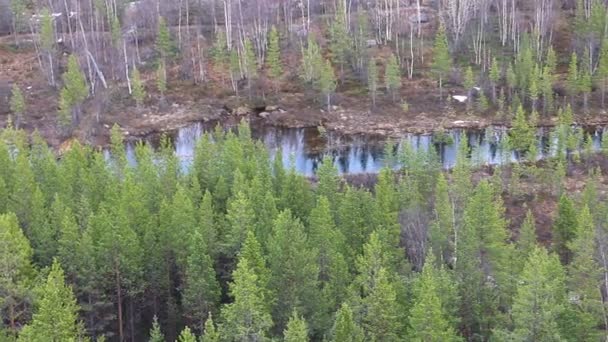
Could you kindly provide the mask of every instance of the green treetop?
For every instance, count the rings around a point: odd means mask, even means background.
[[[11,112],[15,115],[15,128],[19,129],[19,125],[23,118],[25,110],[25,100],[22,92],[20,88],[15,84],[12,89],[10,103],[10,108]]]
[[[212,315],[209,315],[209,317],[205,323],[203,336],[201,338],[201,342],[219,342],[220,340],[220,335],[217,329],[216,328],[212,318]]]
[[[64,275],[63,271],[59,263],[55,261],[52,266],[45,283],[40,289],[39,299],[37,297],[37,309],[32,318],[32,321],[22,329],[18,341],[29,342],[45,342],[78,341],[83,337],[83,327],[78,321],[78,314],[79,308],[71,288],[65,284]]]
[[[577,56],[576,52],[573,52],[570,61],[568,72],[567,81],[567,85],[569,93],[572,97],[577,95],[580,88],[579,85],[579,76],[578,67]]]
[[[19,316],[23,313],[21,308],[26,301],[28,293],[27,282],[33,276],[32,259],[33,252],[28,241],[20,227],[16,216],[13,213],[0,215],[0,293],[2,293],[2,301],[0,301],[0,310],[1,316],[11,331],[16,332],[20,323]]]
[[[150,330],[149,342],[165,342],[165,338],[161,330],[160,325],[158,322],[157,316],[154,316],[153,321],[152,327]]]
[[[73,124],[78,124],[80,113],[80,106],[87,97],[89,93],[89,88],[84,75],[80,69],[80,66],[75,55],[70,55],[67,66],[67,70],[63,76],[64,86],[61,91],[60,96],[60,122],[63,127],[67,127]]]
[[[326,100],[327,110],[331,112],[331,94],[335,91],[336,87],[336,80],[334,70],[329,60],[326,60],[321,70],[320,76],[318,80],[318,87],[321,94],[325,96]]]
[[[368,90],[371,97],[373,106],[375,106],[378,86],[378,71],[375,58],[371,58],[368,64],[367,74],[368,78],[367,80]]]
[[[386,87],[392,97],[393,101],[395,101],[396,96],[402,85],[401,80],[401,74],[398,62],[396,56],[392,53],[388,60],[385,69],[384,79]]]
[[[436,34],[435,39],[433,53],[433,62],[431,67],[433,72],[439,83],[440,94],[440,98],[443,99],[442,89],[443,91],[443,81],[447,78],[452,67],[452,63],[450,55],[447,37],[445,30],[445,26],[441,22],[439,29]]]
[[[306,322],[302,317],[298,315],[295,309],[290,318],[286,328],[283,333],[285,342],[305,342],[309,341],[308,334],[308,330]]]
[[[197,338],[196,337],[192,332],[189,327],[186,326],[181,332],[178,338],[177,342],[197,342]]]
[[[145,98],[146,94],[142,80],[139,72],[137,68],[134,68],[131,75],[132,89],[132,95],[135,101],[138,108],[142,106]]]
[[[561,261],[565,264],[567,264],[571,258],[571,252],[569,246],[572,240],[575,236],[575,231],[578,224],[576,210],[572,201],[568,196],[564,194],[561,197],[558,204],[557,212],[557,216],[554,222],[553,229],[553,236],[554,250],[560,255]]]
[[[275,26],[273,25],[270,30],[268,48],[266,56],[266,61],[269,72],[270,77],[275,80],[281,77],[283,73],[283,67],[281,61],[281,55],[279,39],[279,34]]]
[[[172,47],[171,35],[165,19],[162,16],[158,18],[158,22],[156,42],[156,49],[162,60],[166,59],[170,56]]]
[[[344,303],[336,313],[336,317],[333,328],[333,342],[363,342],[364,338],[362,329],[356,322],[353,316],[353,312],[348,304]]]

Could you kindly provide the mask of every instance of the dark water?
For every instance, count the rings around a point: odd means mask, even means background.
[[[277,152],[281,148],[283,164],[286,168],[295,167],[296,171],[308,176],[313,175],[321,160],[327,155],[331,156],[340,173],[376,173],[384,166],[384,147],[387,141],[383,137],[360,135],[345,136],[332,133],[322,134],[315,128],[302,128],[294,129],[260,125],[251,127],[252,137],[264,142],[272,158],[276,158]],[[516,162],[518,159],[515,153],[509,151],[505,152],[501,147],[501,141],[508,131],[503,127],[494,126],[483,130],[454,129],[445,132],[442,139],[450,144],[440,144],[438,138],[428,134],[406,134],[398,139],[393,139],[397,155],[408,145],[414,150],[428,151],[433,148],[445,169],[455,166],[460,140],[466,137],[471,147],[471,158],[475,164],[494,165],[506,162]],[[182,168],[187,169],[194,155],[196,143],[203,133],[213,129],[197,123],[178,130],[174,138],[176,153],[182,162]],[[538,160],[555,154],[554,146],[555,140],[549,130],[540,128],[537,134]],[[587,132],[593,137],[594,149],[600,149],[603,128]],[[127,144],[127,154],[130,160],[134,161],[133,144]]]

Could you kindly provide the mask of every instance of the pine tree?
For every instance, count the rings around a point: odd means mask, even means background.
[[[226,215],[226,219],[228,223],[229,231],[227,232],[226,243],[226,253],[229,255],[235,255],[241,248],[247,236],[248,231],[254,228],[255,213],[247,196],[240,190],[234,197],[229,200],[228,207]]]
[[[398,341],[401,334],[403,334],[399,315],[400,309],[397,303],[397,296],[395,288],[390,280],[386,269],[381,267],[378,271],[373,280],[374,284],[368,296],[362,299],[366,309],[362,318],[362,324],[368,340],[373,341]]]
[[[331,62],[332,62],[340,67],[340,78],[343,75],[344,67],[348,60],[349,54],[351,50],[351,42],[347,28],[344,5],[344,1],[338,1],[334,19],[331,23],[330,28],[330,38]]]
[[[166,69],[165,64],[161,62],[158,67],[156,75],[156,85],[158,90],[160,94],[160,99],[161,103],[163,103],[165,98],[165,94],[167,90],[167,80]]]
[[[158,19],[157,33],[156,42],[156,51],[160,56],[161,62],[165,62],[169,58],[172,53],[172,46],[171,35],[168,28],[165,18],[161,16]]]
[[[186,315],[194,323],[197,330],[202,329],[209,313],[214,312],[220,299],[220,287],[217,281],[215,272],[213,262],[208,253],[206,244],[203,237],[199,231],[195,231],[191,238],[185,273],[185,277],[182,301]]]
[[[567,85],[568,91],[571,97],[572,101],[574,101],[574,97],[578,94],[580,88],[579,85],[579,76],[578,67],[577,56],[576,52],[573,52],[570,61],[568,72],[567,81]]]
[[[135,101],[138,108],[140,108],[143,104],[146,94],[143,83],[141,79],[140,74],[137,68],[134,68],[131,75],[132,89],[132,96]]]
[[[583,341],[594,341],[598,340],[599,336],[598,326],[601,326],[601,318],[603,314],[601,290],[602,280],[601,268],[595,259],[597,247],[595,227],[589,207],[585,205],[578,216],[578,226],[576,230],[576,236],[572,241],[569,246],[572,252],[572,261],[568,267],[569,278],[568,283],[570,291],[569,295],[576,299],[573,301],[575,313],[576,321],[573,338]]]
[[[273,233],[268,245],[268,255],[269,267],[271,271],[270,288],[276,295],[276,302],[274,303],[273,314],[278,329],[283,331],[288,321],[292,310],[295,309],[305,317],[313,330],[317,328],[313,319],[314,315],[319,312],[320,298],[318,287],[318,281],[319,267],[317,261],[318,249],[309,247],[304,228],[300,221],[292,216],[288,209],[280,213],[274,222]]]
[[[197,338],[196,337],[192,332],[189,327],[186,326],[181,332],[178,338],[177,342],[197,342]]]
[[[454,318],[449,319],[448,315],[452,313],[445,312],[445,307],[451,303],[442,303],[440,288],[447,284],[440,284],[441,279],[437,278],[435,266],[435,260],[431,251],[423,267],[422,273],[416,283],[416,288],[414,302],[413,306],[410,312],[409,323],[411,328],[411,332],[409,338],[413,341],[458,341],[463,340],[456,333],[455,329],[451,324]]]
[[[11,97],[9,106],[11,111],[15,116],[15,128],[19,129],[20,123],[22,122],[25,111],[25,100],[22,92],[20,88],[15,84],[12,89]]]
[[[431,245],[439,260],[445,261],[450,261],[453,256],[454,248],[454,212],[452,204],[449,197],[448,184],[443,173],[439,173],[435,191],[435,208],[434,206],[435,219],[433,223],[430,227],[429,238]]]
[[[370,95],[372,100],[372,105],[375,106],[378,86],[378,72],[375,58],[371,58],[368,63],[367,75],[368,77],[367,81],[368,89]]]
[[[17,218],[13,213],[0,215],[0,293],[2,293],[2,299],[0,302],[0,315],[10,331],[15,333],[21,324],[19,317],[25,313],[23,307],[27,305],[27,301],[29,289],[27,285],[30,277],[34,276],[32,264],[32,250],[28,241],[18,223]]]
[[[512,128],[509,133],[512,144],[512,148],[524,155],[529,152],[532,146],[536,144],[536,137],[535,130],[537,128],[529,123],[533,120],[529,120],[526,116],[525,112],[522,106],[520,105],[517,110],[515,118],[512,124]],[[530,158],[534,158],[534,156],[530,156]]]
[[[331,110],[331,94],[335,91],[336,87],[336,82],[334,70],[329,60],[326,60],[321,70],[318,81],[318,88],[320,92],[326,99],[327,111],[330,112]]]
[[[475,85],[475,76],[471,67],[472,66],[468,66],[466,70],[465,69],[463,85],[465,89],[467,92],[467,103],[469,110],[472,103],[473,97],[472,98],[473,92],[473,88]]]
[[[242,64],[243,73],[247,80],[248,87],[251,97],[252,85],[253,81],[258,78],[257,64],[256,59],[255,53],[253,45],[249,39],[246,39],[243,45],[242,61],[241,66]]]
[[[520,259],[518,260],[527,260],[532,251],[537,245],[537,240],[536,229],[533,213],[529,210],[528,211],[525,218],[520,228],[519,235],[516,248],[517,248]]]
[[[569,246],[572,240],[575,236],[575,230],[578,224],[577,221],[577,214],[571,199],[565,194],[561,196],[558,205],[557,212],[557,216],[554,222],[553,229],[553,233],[554,249],[560,257],[562,263],[567,264],[571,259],[571,252]]]
[[[401,80],[401,74],[398,62],[396,57],[393,53],[388,59],[385,69],[384,80],[387,91],[391,94],[393,102],[396,101],[396,96],[402,85]]]
[[[228,340],[249,341],[256,341],[263,340],[268,336],[268,332],[273,324],[271,316],[267,309],[266,301],[270,298],[265,298],[262,290],[258,285],[258,278],[251,266],[246,258],[240,258],[236,269],[233,273],[233,281],[230,285],[230,295],[234,299],[232,303],[224,305],[222,309],[222,316],[225,322],[221,327],[221,337]]]
[[[216,328],[212,318],[212,315],[210,313],[209,317],[205,323],[203,336],[201,336],[201,342],[219,342],[220,340],[220,335]]]
[[[79,308],[75,299],[71,288],[65,284],[64,275],[63,271],[59,263],[55,261],[52,266],[46,281],[42,286],[40,290],[39,298],[36,299],[37,303],[37,309],[32,318],[32,321],[22,329],[18,341],[37,342],[37,341],[44,342],[75,341],[80,340],[83,336],[83,329],[81,325],[78,321],[78,312]]]
[[[66,128],[72,125],[78,124],[80,116],[80,107],[82,103],[88,96],[89,90],[85,77],[81,71],[77,60],[74,55],[70,55],[68,61],[67,70],[63,76],[64,86],[61,91],[60,96],[60,102],[59,121],[62,127]]]
[[[492,88],[492,100],[496,102],[497,96],[497,94],[496,89],[501,77],[501,72],[500,67],[496,58],[497,57],[493,57],[489,72],[489,78],[491,82]]]
[[[605,108],[605,95],[608,88],[608,39],[604,39],[602,43],[601,51],[600,53],[597,71],[597,77],[600,84],[600,87],[602,91],[602,108]]]
[[[337,312],[335,322],[333,328],[333,342],[363,342],[364,338],[363,331],[359,326],[354,319],[352,311],[348,304],[344,303]]]
[[[149,342],[165,342],[165,338],[162,332],[161,331],[160,325],[158,322],[157,316],[155,316],[154,315],[152,328],[150,330]]]
[[[524,267],[519,283],[511,312],[514,328],[510,335],[511,339],[517,341],[561,341],[559,320],[561,314],[564,310],[565,290],[564,284],[565,275],[557,257],[550,255],[541,247],[537,247],[532,252]]]
[[[307,325],[305,320],[296,313],[295,309],[287,324],[287,326],[283,333],[285,342],[305,342],[309,341],[308,334],[308,330]]]
[[[445,30],[445,27],[442,22],[436,34],[435,39],[433,53],[433,63],[431,67],[433,72],[438,80],[439,84],[440,95],[440,99],[443,99],[443,81],[448,77],[452,67],[452,63],[449,50],[448,42]]]
[[[283,68],[281,60],[281,55],[279,39],[279,34],[274,24],[271,28],[268,40],[268,48],[266,56],[266,60],[267,68],[269,71],[269,75],[272,79],[276,81],[282,76],[283,72]]]
[[[580,71],[580,73],[578,76],[578,93],[583,93],[583,99],[584,105],[583,109],[585,113],[588,113],[588,101],[590,94],[592,90],[592,77],[590,67],[584,63],[583,64]],[[584,60],[588,62],[585,58]]]
[[[319,46],[315,40],[313,35],[309,35],[307,43],[306,48],[302,50],[302,59],[300,71],[300,78],[305,82],[309,84],[314,84],[319,78],[324,65],[323,58]]]

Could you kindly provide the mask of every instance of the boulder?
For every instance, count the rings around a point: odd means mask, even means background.
[[[268,105],[270,106],[266,106],[265,109],[266,112],[273,112],[279,110],[279,107],[275,105]]]
[[[269,117],[270,115],[270,113],[266,111],[262,111],[264,112],[261,112],[257,115],[260,115],[258,116],[265,119]]]

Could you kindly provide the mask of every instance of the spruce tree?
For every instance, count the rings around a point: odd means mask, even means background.
[[[9,104],[11,112],[15,115],[15,128],[19,129],[20,123],[22,122],[25,111],[25,100],[22,92],[20,88],[15,84],[12,88],[11,96],[10,100],[10,104]]]
[[[132,96],[135,101],[138,108],[140,108],[144,101],[146,94],[142,80],[139,72],[137,68],[134,68],[131,75],[132,89]]]
[[[46,281],[41,287],[39,292],[39,296],[36,300],[37,304],[37,309],[33,315],[31,322],[22,329],[18,341],[37,342],[42,342],[77,341],[84,337],[82,324],[78,322],[78,312],[79,308],[75,299],[71,288],[65,284],[64,274],[62,269],[58,262],[54,261]]]
[[[403,333],[402,329],[403,327],[399,317],[400,309],[397,300],[397,294],[394,286],[390,280],[386,269],[381,267],[378,271],[373,280],[374,284],[368,296],[362,300],[366,308],[362,318],[362,324],[368,340],[373,341],[398,341]]]
[[[300,70],[300,78],[305,82],[309,84],[314,84],[319,78],[324,65],[324,63],[320,48],[315,40],[313,35],[309,35],[306,47],[302,51],[302,60]]]
[[[220,287],[217,281],[215,272],[213,262],[208,253],[206,244],[203,237],[199,231],[195,231],[190,239],[190,244],[186,267],[182,301],[186,315],[195,325],[195,330],[202,330],[204,323],[207,319],[208,314],[215,311],[220,299]]]
[[[220,335],[217,329],[216,328],[212,318],[212,315],[210,313],[209,317],[205,323],[204,329],[204,333],[201,337],[201,342],[219,342],[220,340]]]
[[[445,262],[449,262],[453,256],[454,248],[454,210],[449,195],[449,190],[447,181],[442,173],[439,174],[435,190],[435,202],[434,211],[435,215],[434,222],[430,225],[429,236],[430,243],[439,260]]]
[[[367,76],[367,84],[369,93],[372,100],[372,105],[375,106],[376,102],[377,93],[378,85],[378,72],[375,58],[371,58],[368,63]]]
[[[441,23],[435,37],[433,53],[433,62],[431,68],[439,83],[440,97],[443,101],[443,82],[449,75],[452,66],[445,26]]]
[[[282,76],[283,72],[283,68],[281,60],[281,55],[279,39],[279,34],[275,26],[273,25],[270,31],[268,41],[268,48],[266,56],[266,60],[267,68],[269,72],[269,76],[276,81]]]
[[[474,88],[476,82],[475,80],[475,76],[471,67],[469,65],[465,71],[464,76],[463,85],[467,94],[467,108],[468,106],[469,110],[473,100],[472,94],[473,96],[473,86]]]
[[[413,341],[458,341],[462,340],[457,334],[451,323],[454,320],[445,309],[451,303],[443,303],[440,296],[446,293],[439,293],[440,287],[446,286],[446,284],[440,284],[441,279],[436,276],[435,259],[431,251],[427,258],[420,276],[417,280],[413,307],[410,312],[409,321],[411,329],[409,338]]]
[[[158,19],[156,43],[156,51],[160,56],[161,62],[165,62],[170,56],[172,52],[172,45],[171,36],[165,18],[161,16]]]
[[[535,222],[534,217],[531,211],[532,210],[528,210],[525,218],[519,230],[519,235],[516,246],[519,256],[520,260],[527,260],[527,259],[532,251],[537,245],[537,239]]]
[[[349,54],[351,50],[351,41],[347,30],[347,26],[344,5],[344,1],[338,1],[334,19],[331,23],[330,28],[330,41],[331,59],[332,63],[338,65],[340,68],[340,77],[342,77],[344,71],[344,67],[348,60]]]
[[[497,94],[496,89],[501,77],[501,72],[500,67],[496,58],[497,57],[493,57],[489,72],[489,78],[491,82],[492,88],[492,100],[496,102],[497,96]]]
[[[178,338],[177,342],[197,342],[197,338],[196,337],[192,332],[189,327],[186,326],[181,332]]]
[[[156,314],[153,318],[153,322],[152,327],[150,330],[149,338],[148,342],[165,342],[165,338],[161,330]]]
[[[85,77],[81,71],[80,67],[75,55],[71,55],[68,59],[67,71],[63,76],[64,86],[60,93],[60,100],[59,123],[63,128],[67,128],[73,125],[78,124],[80,117],[81,106],[83,102],[88,96],[89,90]]]
[[[357,323],[354,318],[353,311],[347,303],[343,303],[339,310],[337,311],[332,333],[333,337],[332,342],[363,342],[364,338],[363,331]]]
[[[571,97],[571,100],[574,101],[575,96],[578,95],[580,87],[579,84],[580,83],[579,78],[577,56],[576,52],[573,52],[570,61],[567,78],[567,84],[568,92]],[[574,103],[571,104],[574,105]]]
[[[396,101],[396,96],[401,88],[402,85],[401,80],[401,74],[398,62],[396,56],[393,54],[391,54],[388,59],[386,64],[384,77],[385,85],[386,89],[391,95],[393,102]]]
[[[336,87],[336,82],[334,70],[329,60],[326,60],[321,70],[318,81],[318,88],[320,92],[325,98],[328,113],[331,111],[331,94],[335,91]]]
[[[565,193],[560,198],[558,205],[556,218],[553,225],[553,244],[555,252],[560,256],[562,263],[567,264],[571,259],[572,255],[569,246],[572,240],[575,236],[575,231],[578,224],[576,210],[572,201]]]
[[[572,252],[572,261],[568,267],[568,272],[569,276],[568,281],[569,295],[576,299],[571,303],[574,304],[575,320],[573,338],[583,341],[596,341],[600,337],[597,327],[602,325],[601,318],[604,315],[601,291],[599,290],[603,285],[601,268],[595,258],[598,248],[595,230],[595,224],[588,206],[584,205],[578,216],[578,226],[576,230],[576,236],[572,241],[569,246]]]
[[[0,313],[9,331],[16,333],[19,327],[23,322],[18,318],[27,312],[23,308],[27,306],[29,291],[27,284],[34,275],[32,264],[32,256],[33,252],[27,239],[24,235],[18,223],[17,218],[13,213],[0,215],[0,293],[2,293],[2,299],[0,302]]]
[[[564,272],[556,256],[550,255],[541,247],[536,247],[532,252],[526,263],[518,285],[511,312],[514,330],[509,334],[512,340],[519,341],[562,341],[560,334],[560,315],[564,312],[565,290],[564,282],[565,278]]]
[[[276,300],[274,304],[273,313],[277,327],[280,331],[284,329],[289,319],[292,310],[295,309],[305,317],[314,331],[317,327],[313,319],[315,314],[319,313],[320,295],[318,288],[318,280],[319,268],[317,262],[318,249],[309,247],[308,238],[300,221],[292,216],[291,212],[287,210],[280,213],[274,222],[272,235],[268,245],[268,255],[269,267],[271,271],[270,288],[276,295]]]
[[[297,310],[296,312],[295,309],[287,324],[286,328],[283,333],[284,339],[285,342],[305,342],[309,341],[308,334],[308,330],[306,322],[302,317],[297,314]]]
[[[247,83],[250,95],[251,97],[252,85],[254,80],[258,78],[258,67],[255,54],[254,48],[252,42],[248,39],[244,40],[243,48],[242,59],[241,63],[244,76],[247,80]]]
[[[597,71],[597,78],[599,82],[602,93],[602,108],[605,108],[605,95],[608,88],[608,39],[604,39],[602,43],[599,59]]]
[[[262,290],[258,285],[258,277],[246,258],[240,258],[236,269],[232,275],[233,282],[230,285],[230,295],[234,301],[223,306],[221,315],[224,319],[224,323],[220,329],[222,338],[229,340],[248,341],[257,341],[267,339],[269,330],[273,324],[270,313],[267,309],[266,302],[270,298],[265,298]]]
[[[158,90],[160,94],[160,99],[161,103],[164,103],[165,95],[165,94],[167,90],[167,79],[166,68],[165,64],[161,62],[158,67],[156,75],[156,85]]]
[[[516,115],[513,121],[511,129],[509,133],[513,148],[524,156],[536,143],[535,126],[530,124],[530,121],[526,116],[523,106],[520,105],[517,110]],[[536,156],[530,156],[530,158],[534,158]]]

